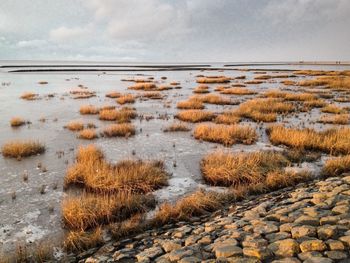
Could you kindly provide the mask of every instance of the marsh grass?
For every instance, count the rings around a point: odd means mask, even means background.
[[[116,102],[122,105],[125,104],[130,103],[134,103],[135,101],[135,96],[131,94],[125,94],[127,95],[123,95],[116,99]]]
[[[227,111],[217,115],[217,116],[214,120],[215,123],[220,124],[225,124],[229,125],[238,123],[240,120],[239,114],[238,116],[235,111]]]
[[[347,112],[346,110],[334,104],[330,104],[326,106],[321,109],[321,111],[325,113],[342,114]]]
[[[327,177],[330,176],[339,176],[344,173],[349,172],[350,172],[350,155],[344,155],[346,156],[338,157],[327,160],[323,168],[322,169],[322,175]]]
[[[148,224],[144,215],[144,214],[139,213],[141,214],[136,214],[132,216],[128,219],[120,222],[116,222],[109,225],[108,228],[111,233],[113,237],[113,238],[118,239],[130,236],[131,235],[142,232],[142,230],[146,229],[148,226]]]
[[[92,105],[83,105],[82,107],[81,105],[79,112],[81,113],[79,114],[86,115],[94,115],[99,113],[99,109],[96,107]]]
[[[19,127],[26,124],[26,121],[23,119],[19,117],[13,117],[12,119],[11,117],[10,123],[11,127]]]
[[[87,145],[89,146],[79,148],[77,155],[76,163],[69,168],[64,179],[64,186],[67,187],[72,184],[76,184],[81,185],[94,192],[103,193],[120,192],[147,193],[166,185],[168,177],[162,162],[156,161],[151,162],[127,160],[121,161],[116,164],[112,164],[105,161],[103,154],[100,150],[93,145]]]
[[[265,99],[261,98],[249,100],[241,104],[237,110],[236,114],[242,117],[253,119],[255,121],[272,122],[276,121],[277,117],[277,113],[288,113],[293,111],[294,107],[292,104],[283,102],[279,99],[269,98]]]
[[[41,143],[37,141],[29,140],[24,141],[16,140],[15,141],[11,141],[4,144],[1,149],[2,155],[5,157],[15,158],[19,159],[23,157],[28,157],[28,156],[40,154],[45,152],[45,146]]]
[[[178,102],[177,104],[177,108],[180,109],[204,109],[204,105],[203,102],[197,99],[188,99],[190,100],[182,101]]]
[[[28,100],[34,100],[38,99],[38,94],[37,94],[30,92],[27,92],[23,93],[20,97],[21,99]]]
[[[219,143],[228,146],[239,143],[248,144],[248,145],[254,143],[257,139],[257,135],[255,129],[249,126],[245,125],[231,125],[209,124],[200,124],[195,127],[193,135],[195,139]]]
[[[164,132],[181,132],[190,131],[191,129],[188,125],[184,123],[178,122],[179,123],[175,123],[171,124],[163,129]]]
[[[114,109],[112,109],[100,110],[99,117],[100,120],[111,121],[116,121],[119,123],[129,122],[132,119],[136,118],[137,114],[135,109],[130,107],[124,107],[118,110]]]
[[[157,90],[157,86],[153,83],[149,82],[142,82],[138,83],[132,86],[131,86],[127,88],[133,90],[137,90],[152,91]]]
[[[119,92],[113,91],[108,93],[107,92],[106,97],[111,98],[119,98],[122,94]]]
[[[97,227],[97,228],[91,231],[78,230],[74,230],[70,231],[69,232],[65,238],[63,245],[66,251],[71,252],[78,252],[86,250],[97,246],[103,243],[103,235],[101,227]]]
[[[215,118],[215,114],[214,113],[210,111],[198,110],[194,110],[190,109],[192,110],[185,110],[178,112],[175,116],[176,118],[181,120],[183,121],[196,123],[197,122],[210,121]]]
[[[229,89],[225,89],[219,92],[222,94],[233,95],[248,95],[257,94],[257,92],[255,91],[244,88],[227,88]]]
[[[200,101],[204,103],[222,105],[232,105],[237,104],[237,102],[232,100],[231,99],[227,97],[214,94],[209,94],[205,95],[195,95],[191,97],[190,96],[190,100],[196,100]]]
[[[280,125],[275,125],[269,127],[267,131],[270,140],[272,144],[277,145],[282,144],[293,148],[309,150],[318,151],[334,154],[350,154],[350,140],[347,138],[350,138],[350,128],[343,128],[331,129],[324,131],[318,132],[314,130],[310,129],[304,129],[286,128]]]
[[[77,137],[81,139],[92,140],[98,137],[97,133],[95,129],[84,129],[79,132]]]
[[[63,127],[65,128],[72,131],[80,131],[84,129],[84,123],[82,121],[78,120],[72,120],[74,121],[70,121],[66,126]]]
[[[334,115],[322,115],[319,120],[320,123],[337,124],[341,125],[345,125],[349,124],[350,120],[350,114],[338,114]]]
[[[209,93],[209,86],[205,85],[200,85],[196,87],[193,91],[193,93],[201,93],[199,94],[205,93]]]
[[[207,84],[224,83],[228,83],[230,82],[230,78],[223,76],[208,76],[206,77],[198,77],[196,81],[198,83],[203,84]]]
[[[108,126],[103,129],[103,134],[108,137],[128,137],[132,135],[135,135],[135,129],[134,125],[127,123],[123,123],[119,124],[112,124]]]

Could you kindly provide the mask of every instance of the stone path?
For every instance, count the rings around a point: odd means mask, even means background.
[[[343,174],[342,177],[335,177],[306,184],[301,184],[293,189],[290,188],[251,198],[209,216],[194,218],[192,223],[181,222],[171,226],[167,225],[157,230],[150,230],[131,238],[116,242],[107,244],[88,257],[85,252],[74,259],[81,262],[157,262],[161,263],[178,262],[183,263],[208,262],[272,262],[276,263],[285,262],[325,263],[336,262],[350,262],[349,254],[350,240],[350,174]]]

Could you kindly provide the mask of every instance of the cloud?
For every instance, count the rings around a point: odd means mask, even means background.
[[[47,45],[49,41],[40,39],[35,39],[33,40],[22,40],[17,42],[16,46],[20,48],[39,48]]]
[[[90,24],[85,27],[68,27],[62,26],[58,28],[51,30],[49,34],[52,41],[62,43],[69,41],[77,41],[77,40],[81,41],[82,38],[85,38],[92,34],[93,31]]]

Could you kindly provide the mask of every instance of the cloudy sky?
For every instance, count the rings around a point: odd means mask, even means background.
[[[213,61],[246,61],[317,60],[350,60],[350,0],[0,0],[0,59],[81,60],[160,62]]]

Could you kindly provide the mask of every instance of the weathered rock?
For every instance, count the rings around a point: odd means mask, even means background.
[[[310,237],[315,237],[316,235],[316,228],[312,226],[306,225],[305,226],[301,226],[293,227],[291,230],[292,238],[296,239],[307,236]]]
[[[350,248],[350,235],[346,235],[348,236],[343,236],[338,239],[346,245],[346,247]]]
[[[347,258],[348,256],[345,252],[341,251],[326,251],[325,254],[328,258],[335,260],[339,260]]]
[[[311,251],[307,252],[303,252],[299,254],[298,253],[298,258],[303,261],[309,258],[314,257],[322,257],[322,254],[320,252],[314,251]]]
[[[320,257],[311,257],[307,259],[303,262],[306,263],[333,263],[333,260],[329,259],[330,258]]]
[[[304,241],[300,244],[300,248],[302,252],[315,251],[323,251],[327,249],[327,247],[325,243],[321,240],[315,239],[311,240],[308,240]]]
[[[299,251],[300,251],[298,242],[297,242],[293,239],[286,239],[284,240],[280,240],[273,243],[268,246],[268,247],[276,256],[287,257],[292,257],[299,253]]]
[[[319,224],[319,219],[317,218],[303,215],[303,216],[298,217],[295,221],[296,224],[303,225],[318,226]]]
[[[317,232],[318,238],[324,240],[335,238],[338,232],[336,226],[328,225],[323,225],[325,226],[318,227]]]
[[[268,241],[264,239],[260,238],[256,238],[258,239],[248,240],[246,240],[242,242],[243,247],[247,247],[258,248],[266,247],[268,245]]]
[[[152,247],[147,249],[146,249],[140,253],[136,255],[137,260],[140,261],[148,260],[153,259],[163,254],[163,250],[159,247]]]
[[[189,249],[185,248],[181,248],[183,249],[174,250],[167,254],[169,259],[176,262],[185,257],[188,257],[193,255],[193,251]]]
[[[181,245],[175,242],[168,240],[161,242],[161,245],[165,252],[169,252],[173,250],[176,250],[181,248]]]
[[[246,248],[243,248],[243,254],[246,256],[251,257],[255,257],[261,260],[265,260],[271,257],[272,256],[272,252],[268,249],[262,248],[244,247]]]
[[[345,248],[344,243],[338,240],[327,240],[326,243],[328,247],[329,250],[344,250]]]
[[[223,243],[223,244],[216,246],[214,249],[215,254],[216,258],[226,258],[234,256],[239,256],[243,254],[243,252],[241,248],[234,245],[227,244]]]
[[[339,206],[335,206],[332,210],[333,213],[336,214],[343,214],[348,213],[350,212],[350,208],[349,205],[337,205]]]
[[[192,257],[185,257],[180,260],[179,263],[198,263],[202,261],[199,259],[199,258],[191,256]]]
[[[272,263],[300,263],[300,260],[296,259],[298,258],[292,257],[288,257],[290,258],[285,258],[277,260],[272,261]]]

